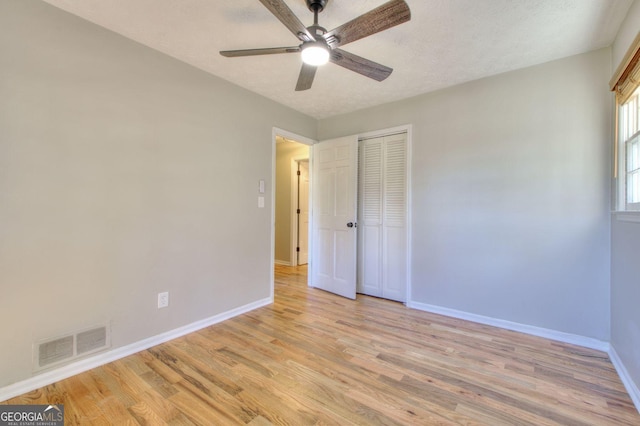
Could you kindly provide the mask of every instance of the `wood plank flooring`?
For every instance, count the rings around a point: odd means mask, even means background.
[[[243,425],[348,425],[355,424],[456,425],[640,425],[640,417],[605,353],[509,331],[409,309],[399,303],[363,296],[354,301],[306,287],[306,268],[276,267],[276,303],[5,402],[13,404],[64,403],[67,425],[137,424],[148,425]]]

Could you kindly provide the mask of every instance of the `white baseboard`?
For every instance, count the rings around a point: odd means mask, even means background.
[[[274,262],[274,264],[288,266],[292,266],[291,262],[287,261],[286,261],[275,259]]]
[[[609,352],[610,359],[622,381],[634,404],[640,414],[640,390],[631,377],[623,363],[616,352],[614,347],[611,345]]]
[[[34,376],[28,379],[0,388],[0,402],[29,392],[42,387],[128,356],[157,345],[177,338],[253,310],[273,303],[273,298],[269,297],[210,317],[128,345],[110,350]]]
[[[442,315],[506,329],[562,342],[576,345],[609,353],[610,346],[608,342],[582,336],[534,326],[473,314],[466,312],[438,306],[409,301],[406,305],[411,308]]]

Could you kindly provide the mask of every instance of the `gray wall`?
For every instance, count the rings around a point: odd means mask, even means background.
[[[612,46],[612,57],[613,71],[617,68],[622,61],[630,46],[638,34],[640,26],[640,0],[634,0],[627,13],[627,15],[620,28]]]
[[[611,305],[612,318],[611,331],[611,344],[638,388],[640,388],[640,242],[640,223],[619,221],[614,216],[612,223],[612,262]]]
[[[274,126],[314,138],[316,134],[316,121],[43,3],[40,1],[0,1],[0,290],[0,387],[30,377],[32,342],[111,320],[113,347],[119,347],[270,296],[272,132]],[[258,179],[267,180],[266,208],[257,209]],[[158,311],[156,298],[159,291],[170,291],[170,308]]]
[[[640,222],[620,222],[614,214],[611,222],[612,234],[611,319],[611,344],[627,370],[636,387],[640,389]],[[623,24],[613,45],[613,69],[617,68],[637,34],[640,27],[640,1],[636,0],[632,6],[626,19]]]
[[[606,85],[611,73],[610,48],[593,52],[473,82],[408,100],[319,121],[319,140],[411,123],[413,127],[412,192],[412,301],[609,341],[609,305],[610,253],[609,217],[610,175],[611,96]]]

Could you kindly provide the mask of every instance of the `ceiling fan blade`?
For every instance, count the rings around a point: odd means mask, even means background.
[[[252,49],[236,50],[220,51],[220,55],[227,57],[238,57],[249,56],[264,55],[286,53],[295,53],[300,51],[300,47],[296,46],[291,47],[286,47],[266,48]]]
[[[331,51],[330,60],[333,63],[360,74],[378,81],[383,81],[392,73],[393,69],[340,49],[335,49]]]
[[[260,2],[290,30],[298,38],[303,41],[314,41],[315,39],[307,29],[297,17],[289,8],[283,0],[260,0]]]
[[[302,91],[310,89],[312,85],[317,69],[317,67],[303,63],[299,76],[295,90],[298,91]]]
[[[390,28],[410,20],[411,16],[410,10],[407,4],[404,0],[392,0],[328,32],[323,36],[332,47],[341,46]]]

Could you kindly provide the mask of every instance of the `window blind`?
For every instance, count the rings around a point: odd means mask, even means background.
[[[630,98],[640,84],[640,32],[635,39],[610,82],[611,91],[615,91],[616,95],[617,104],[622,105]]]

